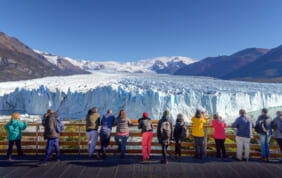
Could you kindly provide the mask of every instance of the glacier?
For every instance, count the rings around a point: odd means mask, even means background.
[[[238,114],[239,109],[245,109],[249,112],[253,112],[263,108],[282,107],[282,84],[269,84],[245,82],[219,80],[210,78],[193,77],[183,76],[175,76],[163,74],[145,74],[113,73],[95,72],[91,74],[57,77],[50,77],[24,81],[0,83],[0,112],[10,112],[19,111],[24,114],[37,115],[43,115],[47,109],[51,108],[58,112],[62,118],[80,119],[85,117],[87,110],[96,105],[101,115],[111,108],[116,116],[120,109],[125,109],[128,117],[131,119],[137,119],[141,117],[143,112],[148,112],[151,119],[156,120],[160,119],[164,110],[169,110],[173,121],[178,113],[183,113],[185,121],[189,123],[196,109],[203,109],[207,114],[219,113],[227,123],[231,123]]]

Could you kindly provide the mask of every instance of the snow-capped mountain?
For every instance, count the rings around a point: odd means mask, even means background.
[[[148,112],[151,118],[155,120],[160,119],[164,110],[170,110],[171,118],[175,120],[177,113],[183,113],[188,123],[197,108],[205,110],[210,114],[218,112],[229,123],[233,122],[234,118],[238,116],[238,111],[243,108],[248,112],[257,111],[263,108],[279,107],[282,106],[282,84],[264,84],[258,83],[229,81],[199,78],[200,77],[179,76],[149,73],[138,74],[134,73],[121,73],[119,75],[97,71],[92,74],[57,77],[50,77],[25,81],[1,83],[0,88],[0,111],[20,111],[23,113],[41,115],[49,108],[52,108],[59,113],[62,118],[68,118],[77,119],[84,118],[89,108],[97,106],[100,114],[104,114],[108,109],[112,109],[115,115],[121,109],[125,109],[130,119],[137,119],[142,116],[142,112]]]
[[[167,74],[172,74],[179,69],[185,66],[195,62],[196,61],[187,57],[178,56],[166,57],[158,57],[151,59],[140,60],[135,62],[124,62],[124,63],[112,61],[98,62],[94,61],[82,60],[77,59],[79,60],[72,59],[68,57],[60,57],[60,56],[47,53],[36,50],[33,50],[43,56],[50,62],[56,65],[58,64],[58,59],[62,59],[66,60],[72,64],[81,68],[81,69],[90,71],[97,70],[101,70],[115,72],[123,72],[136,73],[153,72]]]

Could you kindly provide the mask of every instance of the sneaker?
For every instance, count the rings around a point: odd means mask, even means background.
[[[237,161],[242,161],[242,160],[237,158],[237,157],[232,158]]]
[[[7,161],[12,161],[12,158],[6,158]]]
[[[166,164],[168,164],[168,160],[161,160],[161,163]]]
[[[59,162],[62,160],[59,158],[58,158],[54,161]]]
[[[44,161],[42,162],[37,166],[47,166],[47,162],[46,161]]]
[[[18,157],[21,158],[25,156],[24,154],[19,154]]]
[[[101,158],[104,160],[105,160],[107,156],[105,155],[107,154],[103,154]]]
[[[96,155],[98,160],[100,160],[100,153],[96,153],[98,154]]]
[[[246,162],[250,161],[249,160],[248,158],[243,160]]]

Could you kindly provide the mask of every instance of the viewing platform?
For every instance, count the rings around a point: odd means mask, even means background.
[[[152,178],[159,177],[168,178],[189,177],[194,178],[198,177],[219,178],[241,178],[281,178],[282,172],[282,167],[281,163],[273,162],[267,163],[260,161],[257,159],[252,159],[248,162],[239,162],[229,158],[225,161],[218,161],[213,157],[209,157],[202,160],[196,160],[191,157],[185,157],[180,161],[169,158],[169,163],[166,165],[160,163],[161,156],[153,156],[150,161],[140,162],[141,156],[127,156],[126,159],[120,159],[120,157],[115,155],[109,157],[105,160],[89,160],[86,155],[62,155],[62,161],[58,162],[50,161],[47,166],[37,167],[40,159],[43,159],[43,156],[33,156],[29,155],[19,160],[17,160],[17,156],[14,156],[16,159],[12,161],[3,161],[6,156],[0,156],[0,177],[31,178],[29,177],[52,178],[58,177],[65,178],[77,178],[91,177],[110,178],[131,178],[129,177],[140,178],[150,177]]]
[[[0,177],[82,177],[157,177],[253,177],[281,177],[282,173],[282,164],[277,161],[282,155],[274,138],[272,137],[270,147],[272,162],[262,162],[259,158],[261,155],[258,140],[258,135],[255,135],[251,142],[251,158],[249,162],[239,161],[235,161],[232,157],[236,154],[235,131],[228,126],[226,129],[227,139],[231,140],[231,143],[226,143],[225,146],[229,157],[226,161],[218,160],[214,157],[216,153],[214,140],[212,135],[213,131],[212,126],[205,126],[204,152],[205,156],[203,160],[198,160],[193,158],[194,150],[194,142],[191,133],[190,125],[186,126],[189,128],[190,134],[182,144],[182,151],[183,157],[182,161],[176,160],[169,156],[169,163],[166,165],[160,163],[161,158],[161,150],[160,145],[157,141],[156,134],[157,121],[153,121],[154,128],[154,136],[152,146],[152,156],[150,161],[141,162],[141,155],[142,151],[141,146],[141,131],[137,129],[137,121],[133,120],[134,126],[130,127],[130,137],[127,143],[127,154],[126,159],[120,159],[119,155],[116,151],[116,143],[114,142],[115,128],[113,129],[110,146],[107,151],[108,155],[107,160],[88,159],[87,150],[87,141],[85,137],[85,123],[73,123],[65,124],[65,130],[60,137],[60,142],[61,162],[49,161],[47,166],[37,167],[44,155],[46,142],[43,138],[43,128],[41,124],[29,123],[27,131],[23,131],[22,145],[23,151],[26,156],[20,159],[15,154],[12,161],[5,161],[5,156],[7,149],[8,142],[5,137],[7,137],[7,132],[3,130],[4,123],[0,124],[1,129],[0,136],[2,138],[0,142]],[[169,147],[168,152],[171,156],[174,152],[174,142]],[[100,143],[98,139],[96,150],[100,150]],[[17,153],[14,145],[14,153]]]

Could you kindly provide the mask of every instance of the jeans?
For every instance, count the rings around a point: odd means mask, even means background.
[[[237,152],[237,158],[240,160],[242,160],[243,146],[245,147],[245,159],[249,159],[250,147],[250,141],[251,139],[249,138],[236,136]]]
[[[217,154],[216,158],[217,156],[217,158],[221,158],[221,151],[222,153],[223,158],[226,158],[226,153],[224,144],[225,140],[226,139],[215,139]]]
[[[280,152],[282,153],[282,139],[276,139],[277,142],[280,148]]]
[[[261,134],[259,135],[260,141],[261,146],[262,158],[269,158],[270,156],[269,148],[269,144],[271,136],[272,135],[267,135]]]
[[[90,130],[92,131],[87,131],[86,133],[86,137],[88,141],[88,152],[90,158],[93,154],[95,150],[96,145],[98,138],[98,134],[97,130]]]
[[[125,156],[126,148],[127,138],[128,140],[129,134],[128,134],[123,136],[117,135],[115,135],[115,140],[117,144],[119,149],[121,149],[121,156]]]
[[[162,153],[164,161],[168,160],[167,159],[167,155],[166,157],[167,152],[168,144],[162,144]]]
[[[204,137],[194,137],[195,145],[195,156],[201,158],[202,158],[203,154],[203,145]],[[199,149],[200,146],[200,151]]]
[[[144,132],[142,135],[142,149],[143,159],[149,159],[150,157],[151,149],[151,145],[152,141],[153,133],[152,131],[148,132]]]
[[[176,140],[175,143],[175,155],[179,154],[177,155],[181,156],[181,145],[182,141],[180,140]]]
[[[17,151],[19,156],[23,154],[21,148],[21,140],[19,139],[20,140],[15,140],[9,141],[9,144],[7,152],[7,157],[10,158],[12,157],[12,151],[14,143],[15,142],[16,143]]]
[[[53,149],[53,145],[55,148],[57,160],[59,157],[59,139],[57,138],[50,138],[52,139],[48,139],[47,142],[46,148],[46,152],[44,160],[45,163],[47,161],[49,156],[52,155]]]
[[[101,151],[104,156],[106,153],[106,147],[109,145],[110,141],[110,133],[106,133],[102,132],[100,134],[101,147]]]

